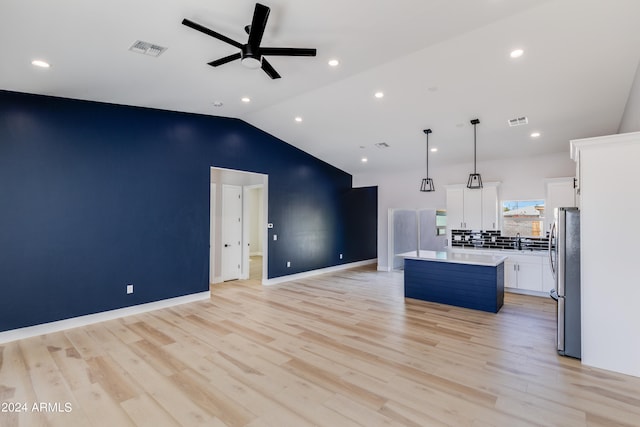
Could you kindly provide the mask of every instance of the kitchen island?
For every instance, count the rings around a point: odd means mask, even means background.
[[[405,259],[404,266],[404,278],[405,298],[411,298],[468,308],[497,313],[503,304],[504,296],[504,262],[507,256],[456,253],[445,251],[431,251],[421,250],[399,254]]]

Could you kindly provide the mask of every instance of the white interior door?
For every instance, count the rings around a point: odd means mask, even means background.
[[[222,185],[222,228],[221,232],[222,248],[221,258],[222,264],[222,277],[223,281],[239,279],[241,275],[242,253],[242,233],[243,229],[242,218],[242,187],[233,185]]]

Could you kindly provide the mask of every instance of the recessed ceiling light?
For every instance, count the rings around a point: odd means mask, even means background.
[[[30,63],[33,65],[42,68],[49,68],[50,66],[51,65],[47,62],[42,60],[34,60]]]
[[[339,60],[335,59],[332,59],[328,61],[328,65],[332,67],[337,67],[339,64]]]
[[[248,103],[252,100],[248,97],[243,97],[242,99],[241,97],[241,101],[245,103]]]
[[[302,120],[302,117],[298,117],[300,116],[296,117],[295,116],[295,121],[298,122],[302,122],[303,118]]]
[[[533,138],[537,138],[540,137],[541,133],[540,135],[540,132],[534,132],[529,135]]]
[[[518,49],[511,51],[510,56],[512,58],[518,58],[522,56],[524,52],[522,49]]]
[[[438,148],[434,147],[429,150],[432,152],[437,152],[438,150]]]
[[[379,91],[380,92],[377,92],[373,95],[377,98],[382,98],[384,97],[384,93]]]
[[[368,159],[365,157],[364,156],[361,160],[362,163],[364,163],[368,162]]]

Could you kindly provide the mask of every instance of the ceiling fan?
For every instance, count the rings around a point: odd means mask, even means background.
[[[187,19],[183,19],[182,24],[196,30],[229,44],[240,49],[239,53],[233,54],[208,63],[211,66],[216,67],[241,58],[242,64],[248,68],[262,68],[268,76],[273,79],[277,79],[281,77],[273,67],[263,56],[316,56],[316,49],[275,47],[262,47],[260,46],[270,12],[270,8],[256,2],[252,23],[244,28],[249,35],[247,44],[242,44],[223,35]]]

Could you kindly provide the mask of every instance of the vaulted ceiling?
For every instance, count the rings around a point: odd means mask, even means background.
[[[0,5],[0,89],[220,116],[238,117],[348,172],[390,171],[424,166],[425,128],[431,128],[430,145],[439,149],[430,159],[440,164],[470,162],[473,155],[473,118],[478,118],[478,160],[527,156],[567,151],[569,139],[613,133],[617,131],[640,58],[639,0],[397,0],[393,1],[337,0],[263,0],[271,9],[262,45],[317,48],[317,57],[268,57],[283,78],[272,81],[263,71],[247,69],[238,60],[213,69],[206,63],[237,52],[236,48],[180,24],[185,17],[245,44],[244,26],[251,22],[255,2],[244,0],[110,0],[3,0]],[[129,49],[138,40],[168,48],[156,58]],[[508,119],[527,116],[527,125],[509,128]],[[52,66],[45,70],[30,65],[33,59],[47,60]],[[520,58],[509,57],[515,48],[524,50]],[[328,66],[329,59],[339,59],[338,67]],[[389,148],[375,148],[384,141]]]

